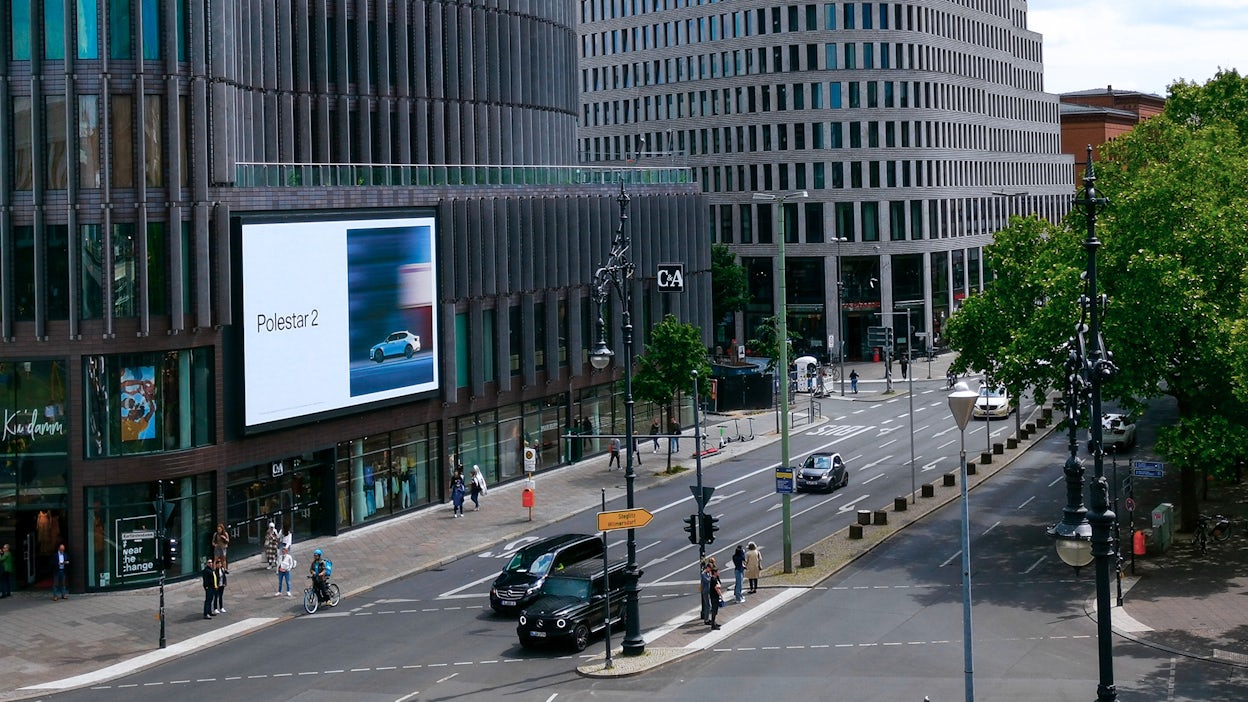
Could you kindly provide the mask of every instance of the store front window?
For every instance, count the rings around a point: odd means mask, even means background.
[[[281,459],[232,471],[227,474],[226,500],[227,504],[226,526],[231,538],[230,559],[235,560],[263,552],[263,540],[271,521],[280,534],[288,529],[297,541],[333,532],[326,516],[330,513],[326,483],[329,478],[333,455],[331,451],[325,450]]]
[[[158,582],[160,572],[156,565],[158,520],[156,508],[158,488],[155,480],[149,482],[86,488],[86,523],[85,584],[87,590],[119,589],[149,586]],[[168,514],[166,525],[168,535],[179,540],[181,557],[174,570],[167,572],[166,578],[194,576],[203,557],[211,552],[209,540],[214,527],[214,508],[213,473],[203,474],[166,482],[164,493]]]
[[[436,422],[383,434],[341,442],[338,446],[336,467],[334,471],[336,523],[341,528],[362,524],[440,501],[438,427]]]

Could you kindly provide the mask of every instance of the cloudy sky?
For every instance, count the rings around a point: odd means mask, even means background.
[[[1059,93],[1107,87],[1166,95],[1168,85],[1179,79],[1201,84],[1213,77],[1219,68],[1238,70],[1241,75],[1248,74],[1248,0],[1030,0],[1028,4],[1028,28],[1043,35],[1046,92]]]

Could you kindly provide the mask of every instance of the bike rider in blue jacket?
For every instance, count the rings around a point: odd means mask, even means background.
[[[309,568],[313,583],[314,589],[320,601],[325,601],[329,599],[328,582],[331,575],[333,566],[330,560],[323,557],[323,553],[321,549],[314,550],[314,558]]]

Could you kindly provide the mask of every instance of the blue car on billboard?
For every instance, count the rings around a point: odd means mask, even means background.
[[[413,355],[421,350],[421,341],[419,336],[407,331],[398,331],[392,333],[382,342],[371,347],[369,357],[377,363],[382,363],[386,358],[400,356],[410,359]]]

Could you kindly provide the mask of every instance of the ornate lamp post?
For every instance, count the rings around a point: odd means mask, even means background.
[[[974,702],[971,600],[970,546],[969,531],[969,511],[967,477],[967,463],[965,445],[965,431],[979,393],[971,391],[965,382],[958,382],[948,398],[948,405],[960,432],[959,479],[961,490],[961,548],[964,644],[964,689],[966,702]]]
[[[781,408],[779,425],[781,454],[781,465],[787,469],[790,462],[789,426],[787,298],[785,247],[785,224],[784,205],[788,200],[808,198],[806,189],[782,194],[754,193],[753,200],[775,201],[778,213],[777,218],[778,229],[776,233],[778,245],[776,272],[778,292],[776,328],[778,344],[778,371],[780,375],[780,402]],[[792,573],[791,494],[783,493],[782,501],[783,573]]]
[[[1096,195],[1091,146],[1088,146],[1083,196],[1073,204],[1083,208],[1087,229],[1084,247],[1087,253],[1086,292],[1080,296],[1081,319],[1070,342],[1066,363],[1066,396],[1069,455],[1064,466],[1067,488],[1067,502],[1062,521],[1048,530],[1055,539],[1059,557],[1077,570],[1095,559],[1099,671],[1098,702],[1109,702],[1117,699],[1113,675],[1110,564],[1117,561],[1117,545],[1113,533],[1116,517],[1109,505],[1109,486],[1104,474],[1101,388],[1117,371],[1102,338],[1100,323],[1106,300],[1098,295],[1096,253],[1101,244],[1096,235],[1096,215],[1109,201]],[[1083,467],[1078,455],[1077,427],[1087,406],[1094,474],[1090,489],[1091,512],[1083,505]]]
[[[632,389],[633,347],[633,327],[631,321],[632,294],[631,290],[635,265],[627,258],[632,241],[627,228],[629,199],[622,180],[617,201],[620,209],[619,222],[607,261],[595,271],[591,293],[600,310],[597,322],[598,341],[590,356],[591,366],[602,371],[609,366],[614,355],[607,343],[604,309],[613,287],[620,299],[622,311],[622,337],[624,353],[623,366],[625,386],[625,469],[627,508],[634,509],[634,401]],[[645,642],[640,630],[639,611],[639,580],[642,573],[637,567],[635,530],[631,528],[627,530],[627,561],[625,571],[625,631],[622,647],[624,655],[639,655],[645,652]]]

